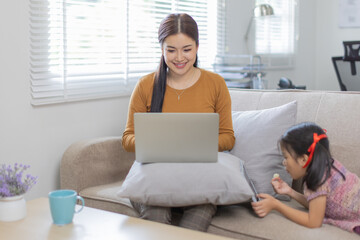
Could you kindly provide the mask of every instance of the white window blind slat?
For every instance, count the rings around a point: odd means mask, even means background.
[[[200,36],[200,42],[199,57],[201,61],[201,67],[211,66],[211,54],[215,56],[217,51],[209,51],[209,41],[216,41],[216,33],[212,35],[208,32],[215,28],[211,23],[207,15],[217,16],[216,11],[218,5],[209,12],[210,1],[202,0],[197,1],[165,0],[30,0],[30,75],[32,104],[36,105],[119,96],[130,94],[139,77],[156,70],[161,54],[161,50],[157,38],[158,27],[163,18],[170,13],[185,12],[192,16],[198,23]]]

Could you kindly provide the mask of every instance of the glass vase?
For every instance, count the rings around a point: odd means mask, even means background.
[[[0,197],[0,221],[10,222],[11,221],[16,221],[25,218],[26,214],[26,202],[24,198],[24,195],[17,195],[19,196],[5,197]]]

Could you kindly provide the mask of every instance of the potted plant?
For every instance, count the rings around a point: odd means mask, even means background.
[[[35,186],[37,178],[29,174],[23,177],[25,171],[31,166],[27,165],[19,164],[15,163],[14,166],[2,164],[0,167],[0,221],[15,221],[24,218],[26,215],[26,203],[24,197],[24,195],[34,184]]]

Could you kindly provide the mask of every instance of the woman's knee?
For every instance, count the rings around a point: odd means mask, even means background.
[[[140,218],[144,219],[158,222],[167,224],[171,224],[171,208],[167,207],[165,207],[151,206],[139,203],[133,202],[131,202],[134,208],[136,209],[140,216]]]
[[[184,214],[180,222],[179,226],[195,230],[202,231],[206,232],[211,222],[212,218],[215,214],[217,209],[217,205],[207,204],[202,204],[204,205],[200,205],[188,207],[187,206],[184,210]]]

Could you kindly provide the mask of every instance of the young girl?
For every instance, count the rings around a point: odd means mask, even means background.
[[[276,210],[291,220],[301,225],[311,228],[321,227],[322,223],[332,224],[346,230],[360,234],[360,181],[358,176],[350,172],[339,162],[333,159],[330,153],[329,146],[329,141],[324,130],[315,124],[307,122],[308,123],[301,123],[292,127],[284,133],[279,142],[281,150],[285,159],[283,163],[293,179],[298,179],[303,178],[304,188],[304,195],[295,191],[277,176],[271,181],[275,191],[279,194],[286,194],[297,201],[310,211],[306,212],[294,209],[282,203],[271,196],[266,194],[258,194],[262,201],[251,203],[256,214],[261,217],[265,217],[271,210]]]

